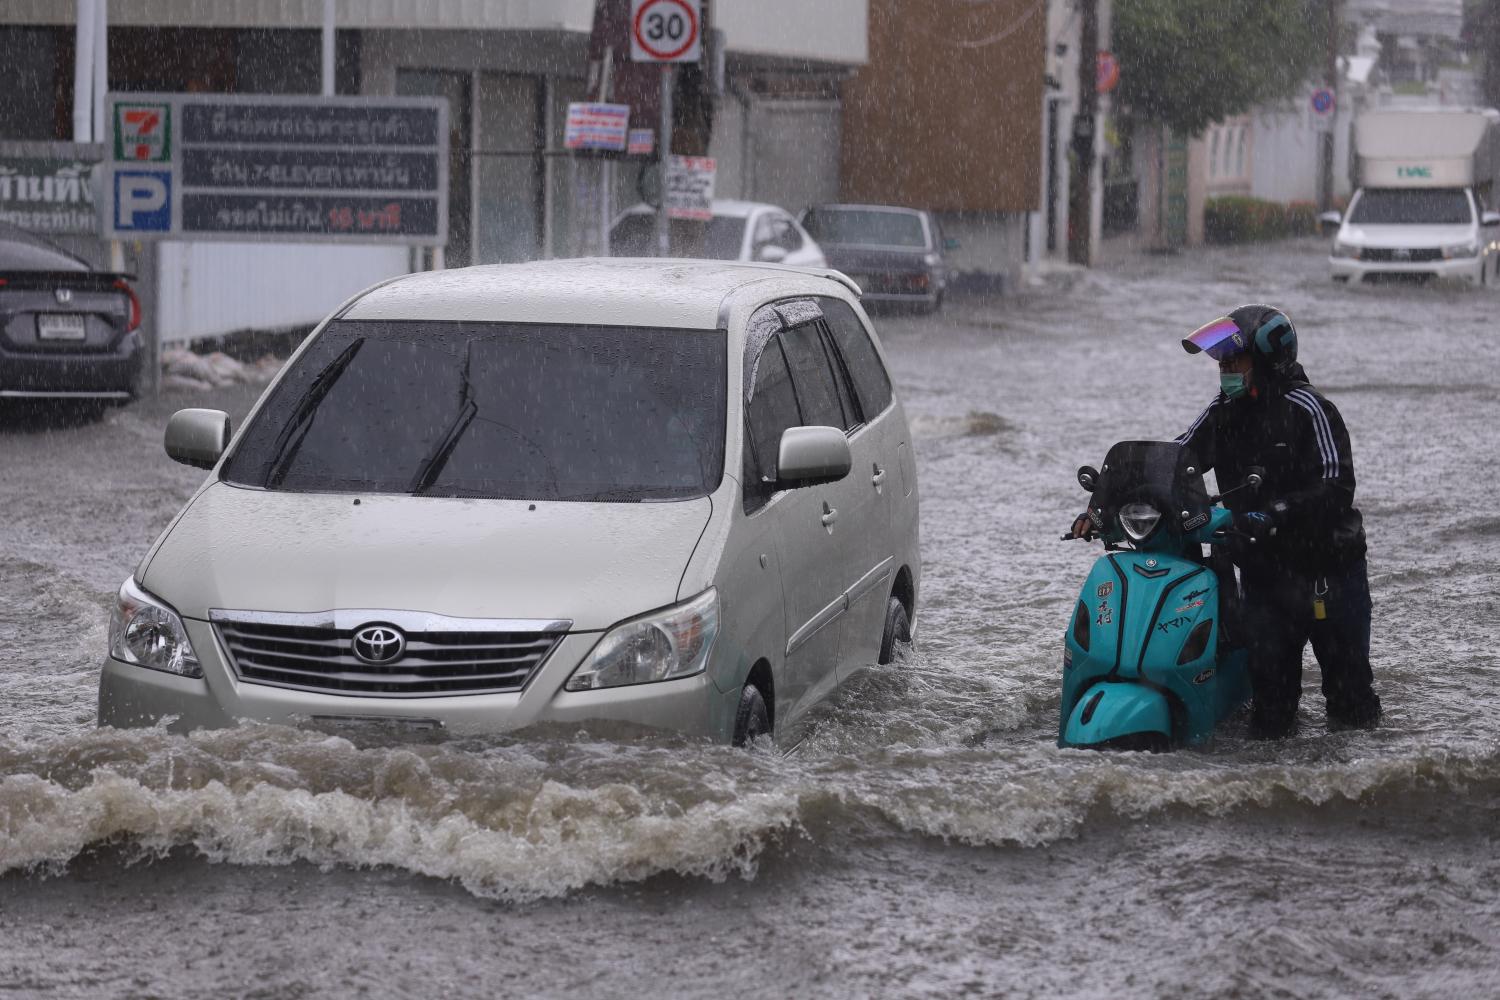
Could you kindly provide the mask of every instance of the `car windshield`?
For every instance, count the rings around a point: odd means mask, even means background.
[[[611,229],[611,253],[616,256],[641,257],[658,256],[655,213],[636,213],[625,216]],[[704,248],[701,255],[693,254],[708,259],[736,260],[740,257],[746,222],[745,217],[714,215],[708,223],[705,232]]]
[[[1466,192],[1461,188],[1445,189],[1365,189],[1355,204],[1349,222],[1370,225],[1460,225],[1472,222],[1472,211]]]
[[[861,245],[907,247],[917,249],[926,249],[928,243],[920,217],[912,213],[854,209],[812,209],[803,220],[804,227],[818,242],[835,245]]]
[[[721,480],[725,431],[725,336],[722,332],[616,327],[410,321],[336,321],[325,330],[281,380],[225,467],[225,481],[275,490],[619,502],[686,499],[710,494]]]

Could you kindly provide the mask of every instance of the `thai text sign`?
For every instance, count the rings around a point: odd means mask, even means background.
[[[708,157],[682,156],[673,154],[669,157],[666,179],[666,204],[668,218],[707,221],[711,219],[716,175],[716,159]]]
[[[40,234],[95,234],[100,229],[90,174],[103,155],[103,146],[60,142],[0,142],[0,221]]]
[[[182,240],[256,240],[444,245],[447,237],[448,111],[446,101],[437,98],[285,97],[202,94],[113,94],[108,97],[109,152],[104,181],[104,235],[113,238],[166,238]]]
[[[627,135],[629,128],[630,106],[621,104],[573,102],[569,104],[565,127],[564,146],[570,150],[624,151],[627,147]]]

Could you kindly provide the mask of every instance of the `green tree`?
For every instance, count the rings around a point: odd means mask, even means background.
[[[1115,0],[1112,42],[1122,70],[1116,101],[1128,115],[1140,121],[1163,124],[1182,134],[1195,135],[1212,123],[1296,93],[1315,72],[1326,49],[1327,0]]]

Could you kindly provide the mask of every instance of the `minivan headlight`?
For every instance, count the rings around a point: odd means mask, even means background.
[[[568,692],[623,686],[683,678],[704,671],[719,628],[719,609],[716,589],[711,588],[691,600],[614,626],[595,647],[564,686]]]
[[[1470,243],[1462,243],[1443,247],[1443,255],[1445,259],[1470,259],[1478,256],[1480,247],[1476,244]]]
[[[1335,258],[1359,259],[1361,250],[1362,249],[1358,246],[1338,241],[1334,242],[1332,254]]]
[[[110,622],[109,650],[112,657],[127,663],[193,678],[203,677],[203,673],[180,617],[172,608],[145,592],[131,578],[122,583]]]

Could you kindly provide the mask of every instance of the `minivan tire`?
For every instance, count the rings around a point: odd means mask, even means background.
[[[744,747],[761,735],[770,735],[770,717],[767,704],[759,688],[753,683],[747,683],[742,690],[736,716],[733,739],[733,746]]]
[[[878,660],[879,664],[884,665],[893,662],[896,656],[898,643],[905,645],[911,642],[910,619],[905,607],[897,597],[891,595],[888,604]]]

